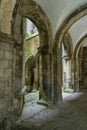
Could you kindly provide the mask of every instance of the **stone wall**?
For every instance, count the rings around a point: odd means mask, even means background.
[[[12,39],[11,38],[7,38],[7,37],[8,36],[4,35],[2,37],[0,33],[0,121],[7,118],[8,120],[8,118],[12,120],[11,118],[12,118],[13,97],[13,51],[14,43]]]
[[[10,34],[11,32],[11,28],[12,18],[12,14],[14,7],[14,6],[16,2],[16,0],[1,0],[0,5],[0,31],[4,33]]]
[[[39,35],[37,35],[33,37],[26,40],[26,61],[27,61],[29,57],[33,55],[34,56],[35,56],[38,50],[38,48],[40,45],[40,40]]]

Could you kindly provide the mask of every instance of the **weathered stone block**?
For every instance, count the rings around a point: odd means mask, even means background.
[[[5,52],[5,59],[11,60],[13,56],[12,53],[13,52]]]
[[[0,69],[0,78],[4,78],[4,70],[2,69]]]
[[[4,57],[4,53],[1,49],[0,51],[0,59],[3,59]]]
[[[1,41],[0,46],[0,50],[6,51],[10,51],[11,47],[10,43],[9,45],[8,42],[6,43],[2,41]]]
[[[6,69],[4,73],[4,77],[7,79],[11,78],[12,76],[12,69],[10,68],[8,69]]]

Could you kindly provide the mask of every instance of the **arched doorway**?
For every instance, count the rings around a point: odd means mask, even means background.
[[[86,15],[87,13],[87,12],[86,8],[87,4],[83,4],[85,5],[82,5],[77,8],[69,15],[68,16],[62,23],[60,27],[59,27],[57,32],[56,33],[55,39],[54,39],[53,54],[53,63],[54,67],[53,72],[54,70],[53,74],[54,72],[54,86],[53,84],[54,88],[54,95],[53,93],[54,97],[54,103],[58,104],[58,101],[59,103],[62,99],[62,86],[61,88],[62,84],[62,57],[61,59],[62,55],[62,44],[63,38],[65,34],[72,25],[78,20],[82,17]],[[76,92],[76,87],[75,90]],[[74,71],[74,68],[73,69]]]
[[[86,70],[86,56],[87,58],[86,53],[87,43],[86,45],[87,41],[87,34],[86,34],[82,36],[80,36],[82,37],[78,40],[77,45],[75,49],[73,57],[74,61],[74,65],[77,67],[75,67],[76,69],[75,70],[78,75],[76,75],[77,80],[78,78],[77,86],[78,84],[78,88],[79,90],[83,88],[86,88],[87,81],[86,83],[87,79],[86,80],[87,76],[86,73],[87,75]]]
[[[36,88],[35,83],[34,83],[36,79],[35,79],[36,77],[34,76],[38,75],[38,71],[36,74],[37,69],[36,62],[36,56],[38,52],[38,48],[40,47],[40,40],[39,33],[36,26],[34,24],[31,20],[25,18],[25,25],[26,23],[25,32],[25,84],[27,87],[27,92],[31,92],[32,90]],[[36,82],[38,82],[37,80]]]
[[[73,90],[71,90],[72,88],[72,72],[71,74],[72,68],[72,60],[73,46],[71,37],[69,33],[70,32],[67,32],[64,37],[63,39],[62,48],[62,83],[63,81],[62,85],[63,83],[62,88],[62,92],[69,92]]]
[[[36,26],[38,30],[40,38],[40,47],[38,48],[39,58],[40,66],[39,68],[40,72],[39,77],[40,82],[39,93],[39,101],[42,99],[46,101],[48,103],[49,99],[50,101],[52,97],[51,95],[53,95],[48,91],[52,92],[51,75],[51,65],[53,65],[49,62],[51,62],[50,57],[51,57],[50,53],[51,43],[51,29],[49,21],[45,14],[42,10],[39,5],[37,5],[34,1],[30,1],[26,0],[27,1],[21,0],[19,1],[17,1],[13,14],[12,32],[12,34],[15,40],[16,40],[15,49],[15,60],[14,69],[16,73],[15,72],[14,81],[14,87],[18,88],[16,89],[17,93],[15,92],[14,91],[14,99],[18,98],[18,102],[20,102],[21,102],[21,105],[18,103],[19,109],[18,107],[17,113],[23,106],[23,101],[22,103],[21,100],[22,99],[20,93],[22,88],[23,88],[25,81],[24,77],[25,79],[24,71],[25,73],[24,51],[24,41],[23,24],[23,18],[27,18],[31,20]],[[18,94],[19,98],[17,96]],[[16,93],[16,96],[15,94]],[[20,114],[20,111],[19,112]]]

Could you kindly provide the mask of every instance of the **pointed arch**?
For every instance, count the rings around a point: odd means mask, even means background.
[[[40,38],[40,48],[39,46],[38,51],[40,54],[40,60],[41,64],[40,71],[41,71],[40,75],[41,79],[40,90],[40,99],[43,98],[44,100],[48,100],[48,89],[51,89],[51,85],[49,83],[51,80],[51,74],[50,76],[51,70],[49,66],[51,66],[51,62],[49,65],[48,62],[50,62],[50,52],[52,45],[51,47],[52,41],[52,35],[51,26],[49,20],[46,15],[42,9],[37,3],[32,0],[17,0],[13,13],[13,17],[12,26],[11,32],[13,37],[16,41],[15,50],[16,55],[15,62],[15,72],[19,72],[20,73],[15,73],[14,84],[14,85],[17,89],[17,93],[20,94],[22,88],[24,84],[23,83],[23,77],[24,71],[23,62],[24,64],[23,59],[24,59],[23,54],[24,49],[23,48],[23,36],[24,38],[23,29],[23,18],[29,18],[36,26],[38,30]],[[20,103],[21,98],[20,95],[19,95],[20,99],[18,99]],[[14,98],[18,98],[17,97],[14,93]],[[23,107],[23,101],[21,106]],[[44,59],[48,58],[47,59],[47,60]],[[20,110],[20,105],[19,108]],[[51,93],[50,94],[51,96]]]
[[[62,82],[62,57],[61,59],[62,53],[62,48],[61,44],[62,46],[62,41],[65,34],[72,25],[78,20],[82,17],[86,15],[87,15],[87,1],[86,3],[80,6],[77,6],[79,7],[75,9],[71,14],[67,16],[65,20],[63,21],[61,25],[57,31],[54,39],[53,52],[53,65],[54,65],[53,69],[53,73],[54,81],[53,79],[54,84],[53,82],[54,86],[54,102],[57,103],[58,103],[59,100],[59,103],[62,98],[62,88],[61,90]]]
[[[80,49],[80,48],[84,42],[86,39],[87,41],[87,34],[86,34],[80,38],[76,45],[73,56],[73,59],[78,58],[78,53]]]
[[[22,27],[23,17],[29,18],[34,23],[38,29],[39,32],[42,38],[41,31],[43,31],[43,38],[44,36],[46,40],[44,41],[45,42],[40,44],[44,44],[41,46],[45,46],[43,45],[46,44],[46,46],[50,46],[48,45],[51,44],[52,32],[51,26],[48,18],[42,9],[37,3],[32,0],[27,0],[25,1],[21,0],[17,0],[13,13],[12,18],[13,16],[12,27],[11,28],[12,32],[11,30],[13,37],[19,42],[17,43],[21,43],[22,37],[22,33],[23,29]]]
[[[72,56],[73,50],[73,45],[71,37],[69,32],[68,32],[64,35],[63,42],[63,43],[67,51],[69,58],[73,57]]]

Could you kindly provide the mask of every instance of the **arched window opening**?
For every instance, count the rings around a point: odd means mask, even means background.
[[[63,93],[68,92],[73,92],[72,84],[72,80],[71,69],[72,68],[71,65],[71,61],[72,57],[71,59],[72,53],[71,46],[71,42],[69,34],[67,32],[67,36],[66,34],[65,36],[62,43],[62,91]]]
[[[23,18],[23,24],[24,40],[24,78],[23,76],[24,81],[23,81],[25,92],[25,102],[28,101],[32,101],[30,100],[37,99],[38,101],[39,97],[39,60],[38,49],[40,46],[40,42],[39,33],[37,28],[33,22],[31,20],[27,18]]]
[[[78,68],[79,82],[79,89],[83,89],[87,88],[87,40],[84,42],[83,43],[80,48],[78,54]]]

